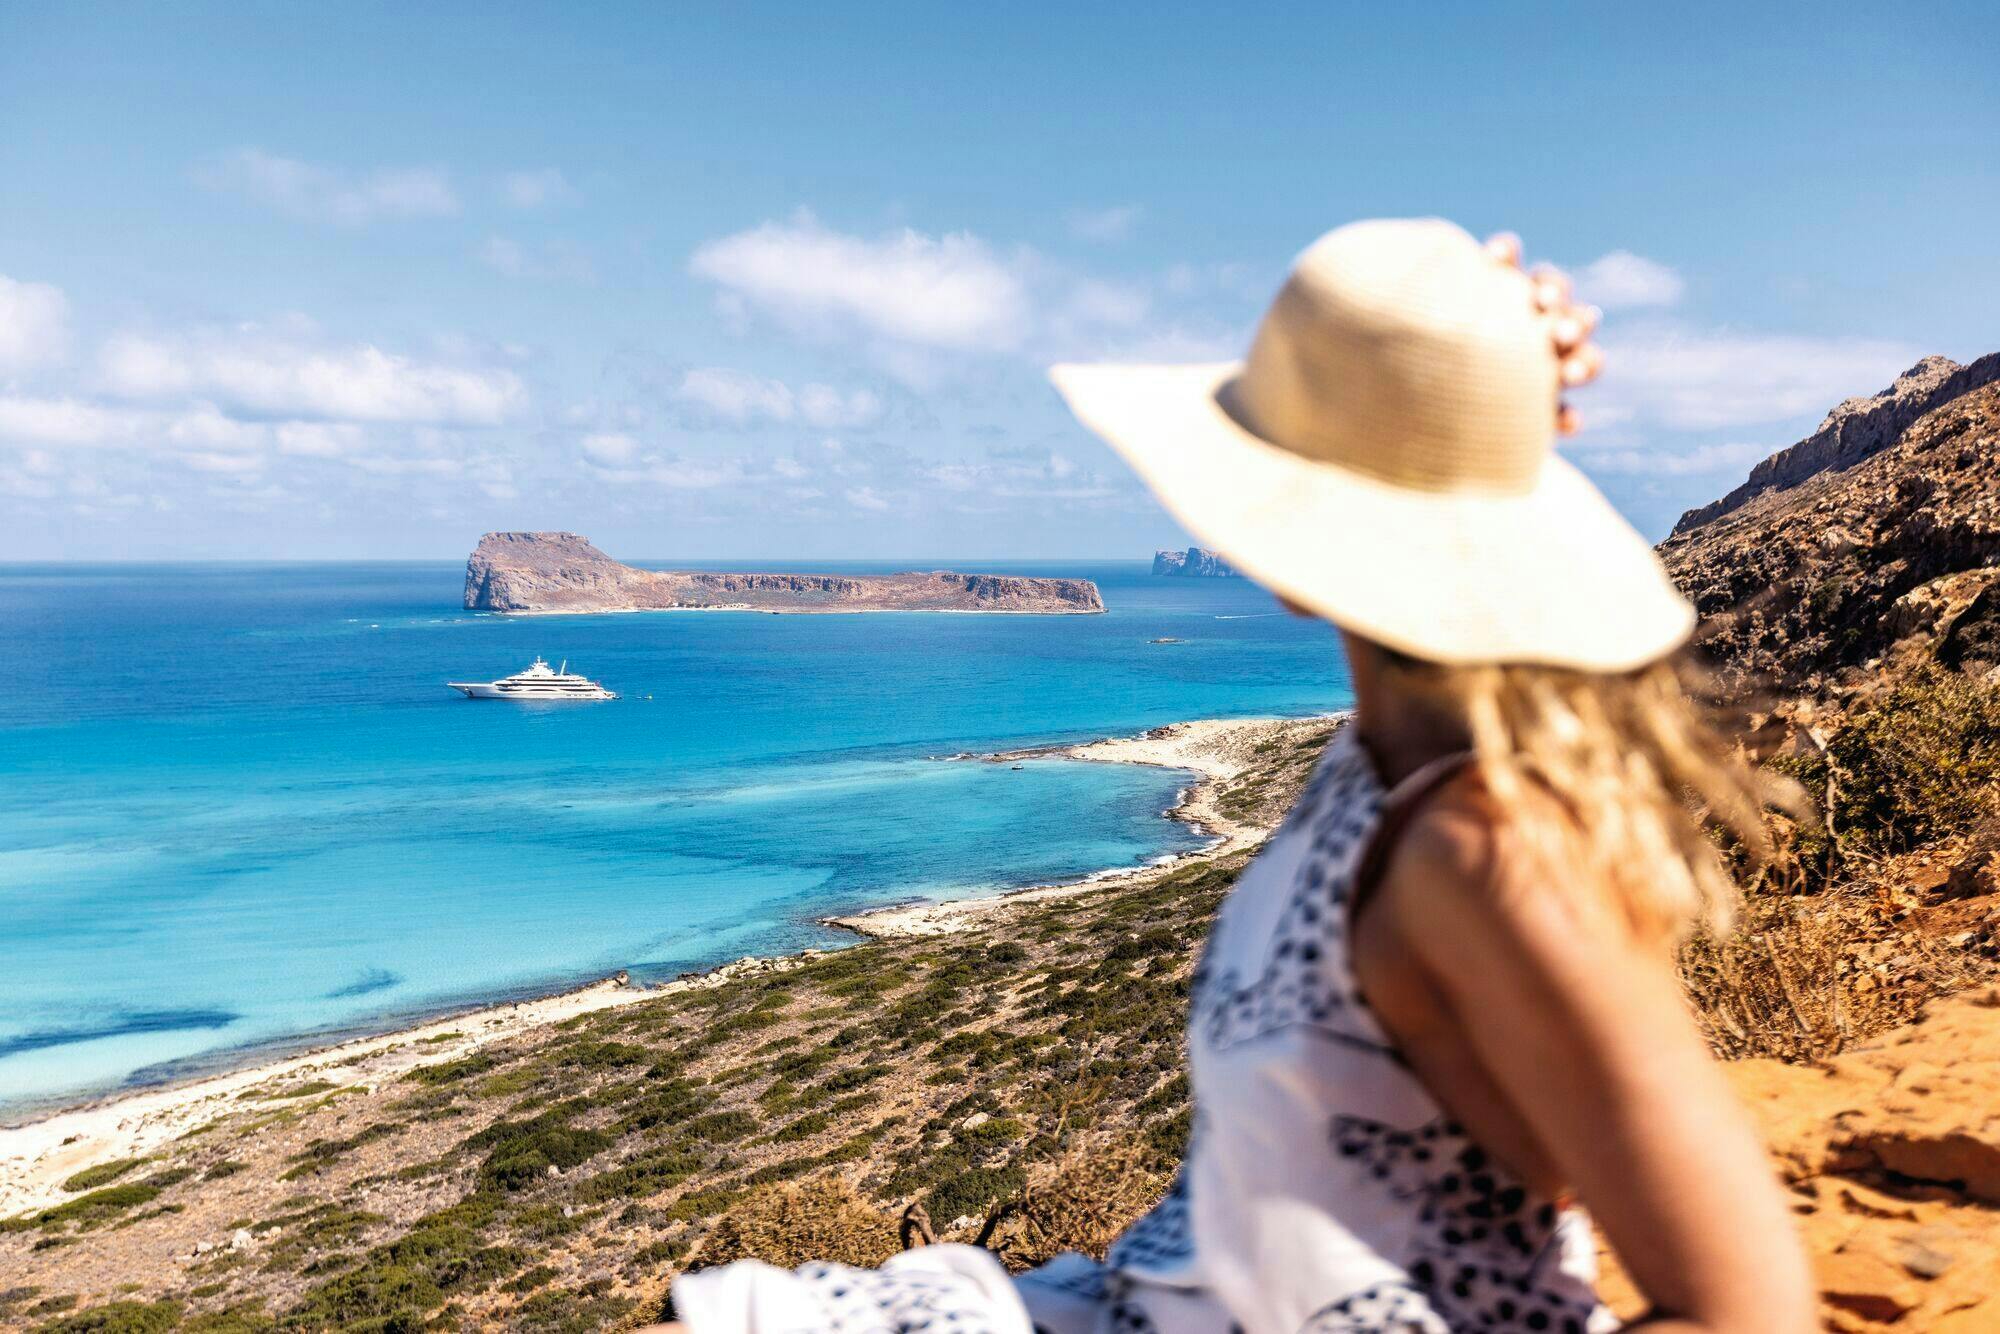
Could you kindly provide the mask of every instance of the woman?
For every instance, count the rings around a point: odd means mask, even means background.
[[[1756,779],[1702,728],[1665,661],[1686,639],[1694,618],[1643,541],[1551,446],[1571,422],[1559,392],[1596,374],[1591,313],[1574,308],[1559,277],[1523,275],[1510,238],[1483,247],[1446,222],[1359,222],[1326,235],[1300,258],[1241,365],[1057,367],[1054,380],[1080,418],[1124,454],[1186,526],[1297,609],[1341,628],[1357,705],[1286,823],[1223,904],[1195,980],[1188,1042],[1196,1111],[1190,1149],[1172,1193],[1097,1262],[1071,1254],[1011,1281],[982,1250],[923,1247],[878,1270],[738,1264],[681,1278],[674,1304],[693,1334],[743,1330],[1176,1331],[1600,1331],[1618,1324],[1597,1300],[1587,1206],[1652,1306],[1645,1330],[1789,1334],[1814,1327],[1809,1276],[1771,1168],[1692,1025],[1671,968],[1671,944],[1695,921],[1726,919],[1732,886],[1684,800],[1754,848],[1761,840]]]

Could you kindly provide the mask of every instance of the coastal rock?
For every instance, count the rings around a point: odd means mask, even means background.
[[[782,612],[936,611],[1063,613],[1101,613],[1105,607],[1096,585],[1088,580],[957,573],[941,571],[872,575],[647,571],[612,560],[579,534],[563,532],[494,532],[485,535],[467,562],[464,605],[469,610],[576,613],[678,609],[725,609]]]
[[[1924,414],[1964,394],[2000,379],[2000,353],[1992,353],[1964,367],[1942,356],[1925,357],[1896,379],[1891,386],[1872,396],[1847,399],[1832,409],[1814,434],[1758,463],[1744,483],[1712,503],[1687,511],[1675,525],[1674,535],[1687,533],[1736,510],[1766,492],[1789,489],[1821,473],[1849,468],[1894,445],[1904,432]]]
[[[1212,577],[1240,577],[1239,573],[1217,552],[1197,547],[1190,547],[1184,551],[1160,550],[1156,552],[1151,572],[1157,576]]]

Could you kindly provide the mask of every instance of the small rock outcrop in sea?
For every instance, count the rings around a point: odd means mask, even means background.
[[[1168,550],[1156,551],[1151,572],[1155,575],[1207,577],[1240,577],[1238,572],[1218,553],[1198,547],[1190,547],[1184,551]]]
[[[1677,537],[1734,511],[1762,493],[1792,488],[1822,472],[1847,469],[1892,446],[1916,420],[1943,404],[2000,379],[2000,353],[1992,353],[1964,367],[1942,356],[1925,357],[1902,374],[1891,386],[1870,397],[1851,398],[1834,407],[1812,435],[1758,463],[1745,482],[1715,502],[1687,511],[1673,528]]]
[[[942,571],[868,575],[647,571],[612,560],[579,534],[563,532],[498,532],[486,534],[468,560],[464,598],[466,609],[506,612],[595,612],[682,609],[730,609],[775,612],[938,611],[1050,613],[1101,613],[1105,607],[1096,585],[1089,580],[957,573]]]

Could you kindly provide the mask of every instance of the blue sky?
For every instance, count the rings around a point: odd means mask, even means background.
[[[1184,538],[1107,450],[1066,419],[1040,371],[1056,358],[1212,360],[1237,355],[1290,258],[1323,230],[1359,216],[1435,214],[1524,234],[1531,256],[1571,265],[1606,311],[1606,379],[1576,400],[1591,426],[1570,451],[1649,535],[1812,426],[1840,396],[1872,392],[1927,352],[1965,360],[2000,346],[1999,214],[2000,20],[1992,6],[1939,4],[1908,18],[1878,6],[1185,6],[17,4],[0,7],[0,558],[446,557],[492,528],[574,528],[629,558],[1133,557]]]

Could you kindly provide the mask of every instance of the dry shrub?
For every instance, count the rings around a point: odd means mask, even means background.
[[[878,1266],[901,1249],[893,1221],[863,1197],[850,1183],[836,1176],[806,1182],[760,1189],[738,1201],[719,1216],[702,1241],[692,1268],[712,1267],[741,1259],[757,1259],[788,1269],[815,1260],[867,1267]]]
[[[1945,888],[1946,894],[1952,897],[1969,897],[2000,892],[2000,818],[1990,818],[1973,831],[1949,876]]]
[[[1808,1064],[1829,1057],[1868,1037],[1912,1021],[1928,1000],[1956,991],[1974,981],[1970,961],[1943,944],[1892,925],[1876,893],[1856,886],[1807,897],[1751,896],[1735,929],[1726,939],[1699,935],[1683,946],[1679,963],[1682,978],[1710,1046],[1723,1058],[1770,1057]]]
[[[1032,1167],[1022,1193],[998,1207],[989,1243],[1010,1266],[1026,1269],[1072,1249],[1100,1260],[1123,1230],[1157,1203],[1170,1183],[1148,1165],[1155,1157],[1142,1139],[1106,1135],[1078,1141],[1057,1158]]]

